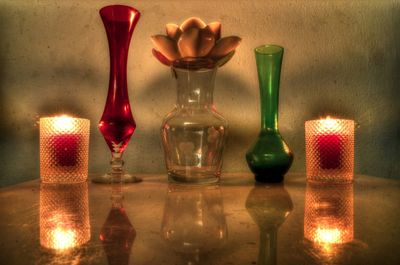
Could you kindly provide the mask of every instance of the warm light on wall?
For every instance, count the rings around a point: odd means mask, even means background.
[[[354,120],[334,119],[328,116],[327,118],[323,119],[306,121],[305,126],[306,156],[306,165],[307,179],[313,181],[348,182],[352,182],[354,171]]]
[[[53,182],[58,183],[66,183],[81,182],[86,180],[88,173],[89,141],[90,121],[86,119],[74,118],[63,115],[61,116],[40,118],[40,168],[41,181],[49,183]]]
[[[304,230],[304,237],[309,240],[321,246],[326,251],[331,251],[333,245],[343,244],[352,241],[354,236],[354,219],[353,184],[331,184],[307,183],[305,199]]]
[[[50,184],[42,183],[40,193],[40,244],[45,248],[58,251],[65,251],[79,246],[89,241],[90,237],[89,209],[88,202],[88,191],[87,182],[75,184]]]

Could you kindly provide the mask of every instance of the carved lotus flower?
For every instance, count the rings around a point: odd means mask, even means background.
[[[200,18],[193,17],[186,20],[179,26],[175,24],[166,24],[166,31],[167,35],[154,35],[151,38],[156,48],[152,50],[154,56],[162,63],[169,66],[176,60],[184,58],[205,58],[213,60],[219,67],[226,63],[231,59],[235,52],[236,47],[240,44],[241,38],[234,36],[230,36],[221,38],[221,22],[213,22],[206,25]]]

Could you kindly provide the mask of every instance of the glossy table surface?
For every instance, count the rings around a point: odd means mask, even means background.
[[[357,175],[353,184],[330,185],[307,184],[303,174],[290,174],[286,176],[284,185],[255,185],[251,176],[246,174],[223,175],[220,185],[192,186],[168,184],[166,175],[143,175],[141,183],[124,185],[121,190],[116,186],[87,183],[71,185],[48,185],[33,181],[0,189],[0,264],[161,264],[222,264],[226,265],[263,264],[375,264],[400,264],[400,181]]]

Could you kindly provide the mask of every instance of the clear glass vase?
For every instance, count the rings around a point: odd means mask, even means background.
[[[213,92],[217,67],[212,60],[201,58],[184,58],[174,62],[171,69],[173,77],[176,81],[177,93],[177,102],[175,107],[164,119],[161,128],[161,133],[169,179],[170,181],[200,183],[211,183],[218,182],[220,177],[222,162],[222,155],[228,127],[227,121],[217,112],[213,103]]]

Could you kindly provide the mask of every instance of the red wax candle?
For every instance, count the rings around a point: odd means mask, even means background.
[[[317,136],[317,149],[319,154],[320,162],[320,167],[324,169],[335,169],[340,168],[341,164],[342,150],[343,142],[343,138],[337,134],[332,133],[330,134],[325,134]]]
[[[76,134],[63,134],[59,135],[51,136],[51,141],[53,144],[53,148],[55,160],[58,166],[73,166],[77,165],[79,152],[80,136]]]

